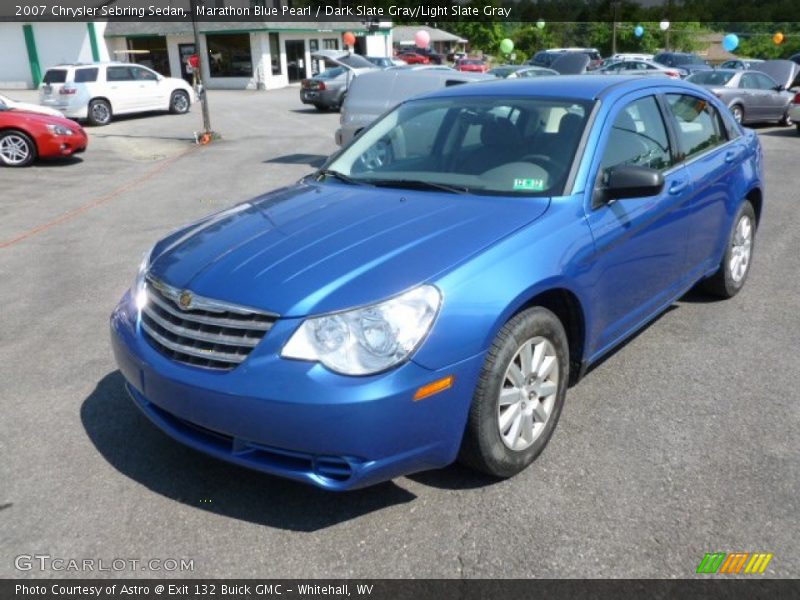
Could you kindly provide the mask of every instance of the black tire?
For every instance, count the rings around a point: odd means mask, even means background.
[[[741,290],[745,283],[751,267],[756,231],[756,220],[754,208],[749,201],[745,200],[740,207],[733,221],[733,225],[729,234],[723,259],[717,271],[710,277],[700,282],[699,287],[702,291],[725,299],[733,297]],[[749,251],[743,273],[738,278],[734,274],[734,262],[735,243],[741,220],[747,218],[751,227]]]
[[[322,104],[314,104],[314,106],[318,111],[323,112],[327,111],[328,109],[328,107]]]
[[[796,123],[796,129],[799,136],[800,134],[800,123]]]
[[[23,132],[16,130],[8,130],[0,132],[0,164],[11,167],[25,167],[30,165],[36,157],[37,153],[37,149],[35,144],[29,136]]]
[[[113,115],[110,103],[103,99],[94,99],[88,104],[87,119],[90,124],[97,126],[102,126],[107,125],[111,120]]]
[[[460,461],[480,471],[496,477],[511,477],[529,466],[543,450],[547,444],[557,423],[564,403],[569,375],[569,353],[567,337],[563,325],[551,311],[541,307],[535,307],[517,314],[500,330],[490,348],[475,391],[459,456]],[[532,444],[519,450],[513,449],[507,445],[507,437],[514,437],[517,432],[512,433],[514,426],[501,435],[502,420],[500,396],[502,389],[514,394],[514,388],[508,388],[507,371],[518,356],[522,346],[529,341],[546,340],[553,357],[557,359],[557,382],[549,382],[556,392],[549,395],[551,408],[537,436],[531,436]],[[522,444],[530,443],[522,437]],[[523,399],[521,410],[525,410]],[[526,404],[531,407],[531,399]]]
[[[789,114],[789,110],[787,108],[787,110],[783,117],[780,121],[779,123],[780,125],[790,127],[794,125],[794,124],[793,120]]]
[[[170,99],[169,112],[172,114],[185,114],[190,111],[191,103],[190,98],[187,92],[182,90],[177,90],[172,93]]]
[[[744,124],[745,115],[744,110],[742,106],[738,104],[734,104],[730,109],[737,123]]]

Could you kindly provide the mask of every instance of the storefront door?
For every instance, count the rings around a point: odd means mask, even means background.
[[[285,47],[287,64],[288,78],[289,83],[297,82],[304,78],[306,73],[305,66],[305,42],[302,40],[285,40]]]

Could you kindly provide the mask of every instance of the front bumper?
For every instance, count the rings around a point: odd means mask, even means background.
[[[348,377],[335,374],[318,364],[279,358],[279,350],[300,322],[296,319],[280,319],[244,363],[230,371],[216,371],[179,364],[155,350],[141,334],[138,316],[126,294],[111,317],[112,343],[116,360],[134,402],[150,420],[170,436],[198,450],[236,464],[333,490],[344,490],[362,487],[410,473],[444,466],[456,460],[472,395],[483,360],[482,354],[435,372],[410,361],[388,372],[370,377]],[[453,388],[416,402],[411,399],[418,387],[452,374],[456,378]]]
[[[66,157],[83,152],[86,148],[88,144],[88,139],[85,133],[80,132],[69,136],[55,135],[41,136],[37,138],[37,145],[38,155],[42,158],[49,158]]]

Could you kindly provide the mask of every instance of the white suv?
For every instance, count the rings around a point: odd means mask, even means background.
[[[110,122],[113,115],[159,110],[180,114],[188,112],[195,98],[193,88],[182,79],[165,77],[148,68],[132,63],[109,62],[101,63],[60,65],[48,69],[39,88],[39,104],[59,110],[68,118],[85,119],[95,125],[104,125]]]

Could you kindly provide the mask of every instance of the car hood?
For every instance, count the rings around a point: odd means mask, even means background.
[[[486,197],[338,184],[301,183],[293,187],[278,190],[215,215],[175,233],[158,243],[151,254],[150,275],[176,287],[190,289],[196,294],[274,312],[284,316],[303,316],[345,309],[378,301],[434,278],[544,214],[550,200],[546,198],[520,198]]]
[[[787,89],[791,87],[800,69],[800,65],[790,60],[769,60],[762,63],[754,64],[750,67],[750,70],[759,71],[768,75],[778,83]]]
[[[82,131],[81,127],[76,121],[68,119],[62,116],[57,116],[38,111],[29,110],[15,106],[0,110],[0,115],[6,115],[12,118],[16,122],[22,122],[37,123],[42,125],[51,124],[57,124],[62,125],[76,131]]]

